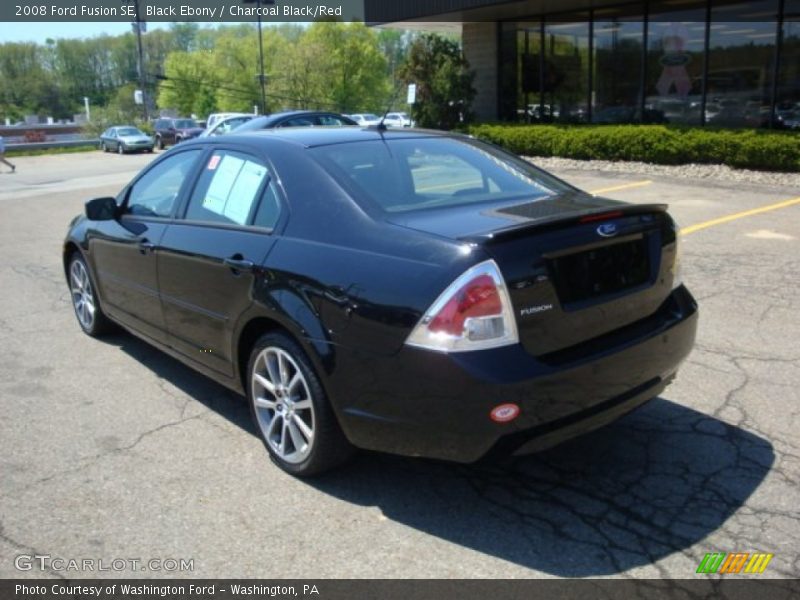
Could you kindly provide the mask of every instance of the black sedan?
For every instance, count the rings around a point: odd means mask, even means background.
[[[235,128],[236,133],[283,127],[314,127],[323,126],[327,127],[350,126],[359,125],[356,121],[344,115],[332,112],[305,110],[298,110],[275,113],[254,118]]]
[[[135,127],[131,126],[119,126],[108,128],[100,137],[100,149],[106,152],[110,151],[122,154],[139,151],[152,152],[155,144],[154,139]]]
[[[607,423],[661,393],[693,346],[698,308],[680,278],[677,230],[664,205],[631,205],[590,196],[502,150],[469,138],[422,131],[341,127],[282,129],[201,139],[181,144],[145,168],[116,198],[95,198],[72,223],[63,248],[63,263],[77,318],[82,330],[95,337],[117,324],[217,381],[247,396],[255,423],[269,454],[282,469],[297,475],[310,475],[337,466],[356,448],[469,462],[494,453],[530,453]]]

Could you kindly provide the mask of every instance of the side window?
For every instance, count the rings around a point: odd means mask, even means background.
[[[298,117],[286,120],[279,125],[281,127],[308,127],[314,125],[314,118],[310,116],[308,117]]]
[[[257,210],[253,224],[258,227],[273,229],[277,223],[280,215],[280,206],[275,182],[270,180],[262,196],[261,202]]]
[[[261,189],[269,178],[266,166],[260,161],[252,156],[230,151],[219,150],[214,152],[208,160],[199,179],[188,205],[185,218],[189,220],[236,225],[245,225],[250,222],[252,214],[255,210]]]
[[[341,119],[331,115],[319,115],[318,120],[320,125],[327,126],[343,126],[347,124]]]
[[[200,148],[178,153],[166,158],[144,174],[133,186],[128,196],[127,213],[135,215],[162,217],[170,217],[182,186],[201,152]]]

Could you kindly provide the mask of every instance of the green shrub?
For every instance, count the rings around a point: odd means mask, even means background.
[[[588,160],[636,161],[672,165],[693,163],[724,164],[732,167],[779,171],[800,172],[800,134],[792,132],[774,132],[754,130],[725,130],[647,125],[594,126],[590,125],[565,126],[561,125],[512,125],[482,124],[469,127],[469,133],[479,138],[498,144],[517,154],[532,156],[552,156]]]

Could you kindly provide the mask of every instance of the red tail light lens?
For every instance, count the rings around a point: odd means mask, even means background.
[[[406,341],[409,345],[446,352],[484,349],[518,343],[518,335],[510,300],[501,274],[496,264],[491,260],[471,268],[450,285],[425,314]]]
[[[433,332],[442,332],[452,335],[462,335],[465,328],[465,323],[468,318],[495,316],[502,316],[502,305],[496,285],[491,276],[483,274],[477,277],[469,282],[455,293],[440,312],[436,315],[428,326],[429,330]]]

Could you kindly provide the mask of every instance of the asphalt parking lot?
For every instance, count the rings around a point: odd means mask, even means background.
[[[68,223],[89,198],[115,194],[153,155],[119,156],[93,153],[15,159],[17,175],[0,175],[0,551],[0,578],[52,576],[144,576],[338,578],[692,577],[706,552],[767,552],[775,555],[762,577],[800,576],[800,260],[800,203],[761,212],[751,211],[800,197],[800,188],[575,170],[557,174],[584,189],[631,202],[666,202],[688,233],[682,237],[684,277],[701,306],[698,344],[674,383],[663,395],[615,424],[536,456],[489,466],[467,466],[363,453],[348,468],[311,482],[293,479],[272,465],[254,431],[245,402],[128,334],[118,334],[99,342],[83,335],[75,322],[61,265],[61,245]],[[193,571],[124,570],[99,573],[15,568],[15,556],[36,554],[69,559],[193,560]]]

